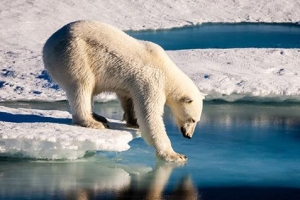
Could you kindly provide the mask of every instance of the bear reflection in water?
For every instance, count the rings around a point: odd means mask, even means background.
[[[154,170],[145,174],[141,176],[136,175],[131,177],[130,184],[123,187],[117,190],[112,192],[111,189],[99,188],[81,188],[77,190],[70,193],[67,197],[67,199],[72,199],[85,200],[101,198],[110,199],[137,199],[156,200],[167,199],[190,200],[194,200],[201,199],[196,188],[195,188],[189,175],[183,176],[179,181],[176,187],[172,190],[168,191],[165,190],[171,175],[174,168],[181,167],[176,164],[160,163],[156,165]]]
[[[191,200],[198,199],[198,191],[194,186],[191,179],[188,175],[182,177],[177,186],[173,191],[168,192],[168,194],[164,195],[164,189],[168,182],[174,167],[178,167],[173,164],[157,164],[155,170],[147,174],[138,181],[131,181],[131,184],[129,188],[119,193],[120,199],[126,198],[131,199],[129,198],[136,199],[146,199],[150,200],[155,199],[159,200],[160,199],[177,199],[183,200],[187,199]]]

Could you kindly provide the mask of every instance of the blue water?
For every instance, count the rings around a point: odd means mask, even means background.
[[[127,31],[128,34],[138,39],[152,41],[162,46],[166,50],[196,49],[217,48],[251,48],[249,47],[258,48],[300,48],[300,26],[295,24],[257,23],[243,23],[231,24],[207,23],[202,25],[162,30],[132,31]]]
[[[52,161],[54,162],[4,159],[0,159],[0,199],[132,199],[154,199],[153,195],[156,194],[164,199],[242,199],[300,199],[300,104],[261,104],[205,102],[202,118],[191,141],[182,137],[173,121],[173,117],[168,108],[166,108],[164,118],[168,134],[175,150],[188,156],[189,160],[184,166],[157,162],[152,148],[146,145],[142,139],[135,139],[130,143],[131,149],[125,152],[118,153],[112,152],[100,152],[77,161]],[[121,119],[122,115],[122,110],[117,102],[96,104],[96,111],[109,118]],[[6,106],[22,107],[67,109],[66,103],[25,103]]]

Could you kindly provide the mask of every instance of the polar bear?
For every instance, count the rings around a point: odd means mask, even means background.
[[[175,152],[167,135],[163,120],[164,104],[168,105],[176,119],[177,126],[185,138],[192,138],[196,123],[201,119],[203,95],[188,76],[183,73],[172,61],[161,47],[151,42],[136,40],[120,30],[102,22],[88,21],[77,21],[66,25],[52,35],[45,44],[43,50],[43,59],[45,67],[52,78],[66,93],[72,115],[72,122],[81,126],[100,129],[108,128],[108,121],[102,116],[93,113],[92,108],[93,96],[105,92],[115,92],[124,111],[124,118],[128,126],[139,127],[143,138],[147,143],[155,148],[156,155],[165,161],[182,162],[187,160],[186,156]]]

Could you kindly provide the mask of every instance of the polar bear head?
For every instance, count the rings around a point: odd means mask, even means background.
[[[185,138],[191,139],[195,129],[197,122],[201,120],[200,119],[202,112],[204,95],[203,95],[197,90],[191,93],[184,93],[186,94],[177,98],[173,101],[169,103],[169,108],[170,106],[172,112],[175,117],[178,128]]]

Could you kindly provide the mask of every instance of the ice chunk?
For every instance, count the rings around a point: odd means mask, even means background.
[[[105,129],[101,130],[85,128],[71,125],[71,116],[68,112],[55,110],[18,109],[16,109],[0,106],[0,156],[5,157],[22,157],[38,159],[75,159],[83,157],[87,151],[124,151],[130,148],[128,144],[131,140],[137,137],[136,130],[127,128],[124,123],[117,120],[109,119],[111,129]]]

